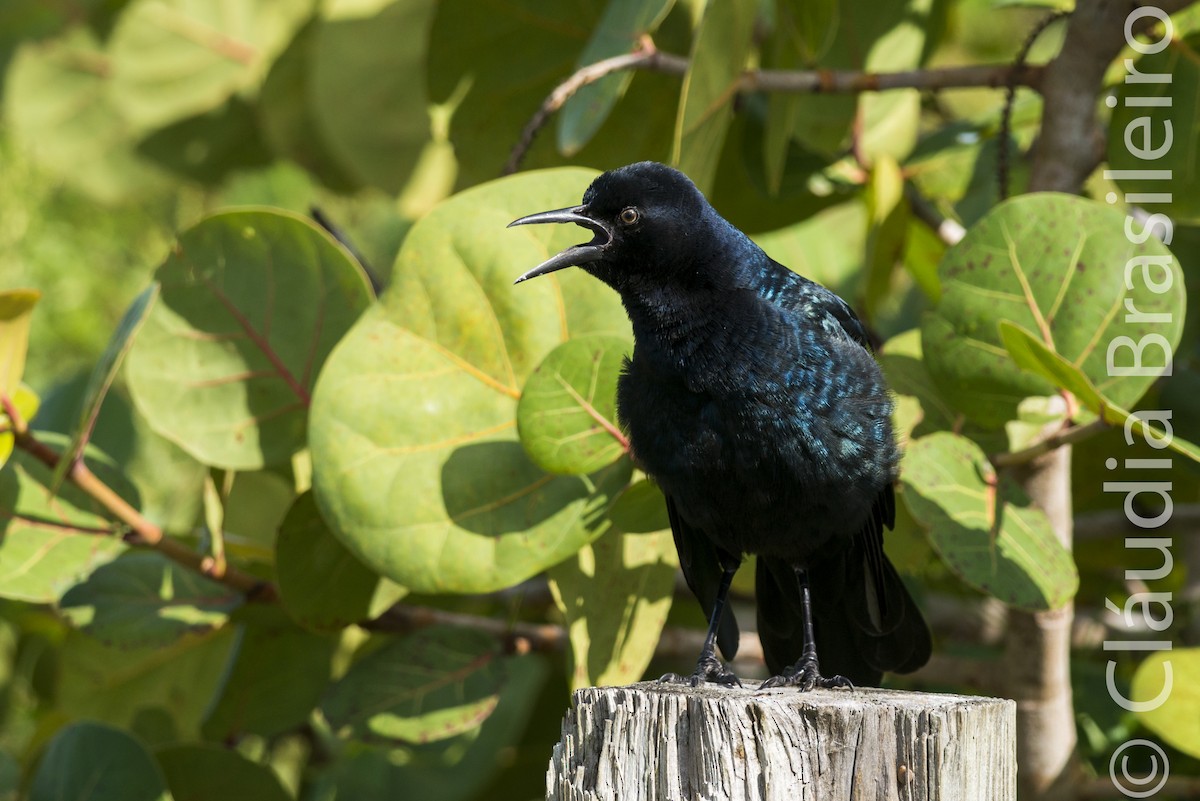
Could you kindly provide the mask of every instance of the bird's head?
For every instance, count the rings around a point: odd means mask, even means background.
[[[591,241],[570,247],[516,278],[517,283],[571,266],[579,266],[617,288],[634,275],[658,272],[661,280],[667,280],[672,264],[680,262],[681,249],[694,240],[699,221],[711,208],[691,180],[677,170],[656,162],[640,162],[604,173],[595,179],[585,193],[581,205],[528,215],[515,220],[509,226],[548,223],[574,223],[593,232]]]

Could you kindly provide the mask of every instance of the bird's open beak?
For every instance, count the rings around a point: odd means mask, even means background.
[[[582,265],[599,260],[603,255],[605,249],[612,241],[612,231],[607,225],[588,216],[583,205],[533,214],[514,220],[508,227],[531,224],[554,223],[574,223],[593,232],[594,236],[588,243],[572,246],[554,256],[518,277],[514,283],[518,283],[568,267]]]

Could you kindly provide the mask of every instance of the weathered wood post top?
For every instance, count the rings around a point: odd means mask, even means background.
[[[872,689],[799,691],[789,688],[762,691],[705,686],[694,688],[648,682],[625,687],[589,688],[575,692],[564,720],[561,739],[553,751],[547,777],[547,801],[934,801],[1012,801],[1016,798],[1015,703],[1004,699]]]

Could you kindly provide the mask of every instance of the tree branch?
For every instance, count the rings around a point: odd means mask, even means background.
[[[1082,441],[1108,428],[1108,424],[1101,418],[1085,425],[1070,426],[1047,436],[1024,449],[1013,452],[995,453],[989,459],[996,468],[1011,467],[1028,463],[1060,447]]]
[[[938,90],[953,88],[1005,88],[1011,86],[1040,88],[1043,66],[975,65],[902,71],[891,73],[875,73],[853,70],[747,70],[738,81],[738,90],[742,92],[841,94],[883,91],[908,88]],[[634,52],[613,57],[582,67],[555,88],[525,126],[503,170],[504,175],[515,173],[542,127],[581,88],[611,74],[626,70],[650,71],[683,76],[691,63],[685,57],[658,50],[648,38],[644,37]]]
[[[66,476],[69,481],[98,503],[116,520],[124,526],[123,540],[129,545],[154,550],[179,564],[246,595],[255,601],[273,601],[277,596],[277,590],[273,584],[231,567],[218,577],[205,569],[206,557],[164,534],[161,528],[148,520],[92,472],[81,458],[76,458],[67,470]],[[28,453],[53,471],[58,466],[61,456],[33,435],[9,398],[0,395],[0,403],[11,420],[15,446]],[[122,532],[107,532],[116,537]]]

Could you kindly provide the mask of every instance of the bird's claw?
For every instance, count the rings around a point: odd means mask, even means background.
[[[711,682],[727,687],[743,687],[742,683],[738,677],[714,656],[702,656],[694,673],[688,676],[672,673],[664,674],[658,681],[662,683],[687,684],[692,687],[697,687],[706,682]]]
[[[814,660],[803,659],[799,662],[779,675],[769,678],[760,685],[759,689],[765,689],[779,687],[797,687],[803,692],[807,692],[816,688],[828,689],[839,688],[854,689],[854,685],[851,681],[843,676],[837,675],[825,677],[820,674],[818,663]]]

